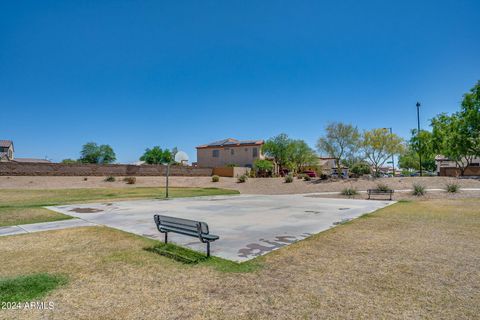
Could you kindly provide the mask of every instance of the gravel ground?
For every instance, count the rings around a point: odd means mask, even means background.
[[[214,187],[239,190],[242,194],[290,194],[324,192],[338,192],[346,188],[354,188],[360,191],[375,187],[380,183],[385,184],[396,190],[411,189],[414,182],[429,188],[435,188],[444,189],[447,183],[456,183],[462,188],[480,188],[480,179],[459,179],[447,177],[415,177],[393,178],[383,178],[374,180],[362,179],[355,179],[335,181],[327,181],[313,180],[308,182],[295,178],[293,183],[284,183],[283,178],[264,178],[250,179],[245,183],[237,183],[236,178],[220,178],[220,182],[213,183],[210,177],[170,177],[170,183],[171,187]],[[84,177],[52,177],[30,176],[1,176],[0,181],[0,188],[17,189],[49,189],[119,187],[131,188],[136,187],[157,187],[165,185],[165,177],[137,177],[136,185],[128,185],[122,181],[122,177],[117,177],[116,182],[105,182],[103,177],[88,177],[86,181]],[[480,191],[473,192],[473,196],[480,195]]]

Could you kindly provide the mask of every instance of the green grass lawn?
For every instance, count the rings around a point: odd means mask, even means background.
[[[35,274],[23,276],[4,278],[0,278],[0,302],[25,302],[30,301],[44,297],[48,293],[61,285],[66,284],[67,280],[66,277],[41,273],[39,274]]]
[[[156,198],[160,199],[165,197],[165,188],[140,187],[138,188],[118,188],[78,189],[25,190],[5,189],[0,189],[0,227],[5,226],[70,219],[71,217],[45,209],[44,206],[49,206],[85,202],[111,201],[118,200],[135,199]],[[238,191],[214,188],[169,188],[169,197],[187,197],[217,195],[238,194]]]

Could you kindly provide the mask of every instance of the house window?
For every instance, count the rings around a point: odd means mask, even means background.
[[[252,148],[252,154],[254,158],[257,157],[258,157],[258,149],[256,148]]]
[[[212,150],[212,157],[217,158],[219,157],[219,150]]]
[[[231,149],[230,153],[232,154],[230,155],[234,155],[234,149]]]

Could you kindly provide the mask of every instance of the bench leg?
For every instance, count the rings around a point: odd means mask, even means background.
[[[210,257],[210,242],[207,242],[207,257]]]
[[[165,238],[164,239],[165,243],[168,243],[168,234],[169,233],[165,232]]]

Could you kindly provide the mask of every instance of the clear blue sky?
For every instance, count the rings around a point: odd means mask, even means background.
[[[333,121],[351,122],[362,129],[391,126],[396,133],[408,138],[410,129],[416,126],[415,102],[422,102],[422,127],[437,113],[456,111],[462,96],[480,79],[480,1],[284,1],[2,1],[0,5],[0,139],[14,139],[18,157],[77,158],[82,144],[89,141],[111,144],[120,162],[136,161],[147,146],[177,147],[195,158],[194,146],[228,137],[243,139],[267,138],[282,132],[306,140],[313,148],[326,123]]]

